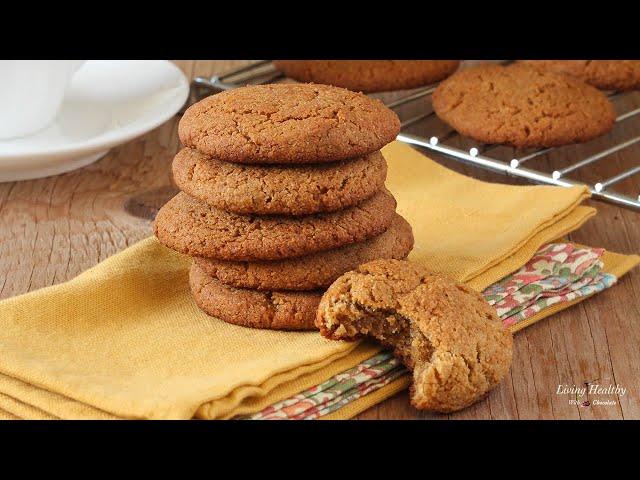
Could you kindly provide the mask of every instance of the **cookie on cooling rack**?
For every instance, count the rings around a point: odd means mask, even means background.
[[[569,76],[541,71],[519,63],[506,66],[487,64],[460,71],[441,83],[433,93],[433,107],[439,117],[463,135],[487,144],[503,144],[518,147],[552,147],[587,141],[611,131],[615,120],[615,110],[604,94],[595,88]]]
[[[288,77],[299,81],[319,83],[343,87],[353,91],[373,92],[390,91],[415,88],[435,83],[447,77],[457,70],[460,62],[456,60],[275,60],[274,65]]]
[[[537,69],[559,73],[568,74],[602,90],[628,91],[640,89],[640,60],[526,60],[519,62],[524,63]]]

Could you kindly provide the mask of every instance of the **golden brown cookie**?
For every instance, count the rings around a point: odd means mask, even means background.
[[[397,115],[378,100],[344,89],[325,85],[303,84],[271,84],[244,87],[219,93],[208,97],[188,108],[179,124],[179,136],[183,144],[222,161],[259,164],[294,164],[317,163],[344,160],[373,153],[395,139],[401,127]]]
[[[263,165],[246,165],[220,161],[205,155],[193,149],[185,148],[178,153],[173,161],[173,176],[178,187],[189,195],[217,208],[241,214],[269,214],[306,215],[321,212],[329,212],[351,207],[370,197],[383,187],[387,170],[386,161],[379,151],[366,156],[340,162],[299,166]]]
[[[493,144],[505,144],[517,147],[551,147],[587,141],[608,132],[614,124],[615,114],[612,104],[603,93],[591,86],[570,77],[550,72],[542,72],[522,64],[517,63],[507,66],[487,64],[460,71],[440,84],[433,95],[433,107],[439,117],[463,135],[484,143]]]
[[[520,62],[541,70],[571,75],[599,89],[606,90],[626,91],[640,89],[640,60],[525,60]]]
[[[447,77],[457,70],[460,62],[456,60],[275,60],[274,65],[288,77],[303,82],[312,82],[337,86],[356,91],[371,92],[389,91],[414,88],[435,83]]]
[[[235,288],[228,286],[201,270],[197,265],[193,264],[190,270],[189,280],[192,293],[198,307],[206,313],[226,322],[246,327],[281,330],[315,330],[314,320],[319,302],[322,295],[322,291],[306,292],[261,292],[253,290]]]
[[[262,290],[310,290],[327,287],[342,274],[374,259],[387,258],[404,259],[409,253],[413,245],[413,237],[411,227],[401,216],[396,214],[393,222],[385,232],[367,241],[292,259],[275,261],[235,262],[197,257],[193,260],[206,273],[215,277],[224,283],[235,287]]]
[[[155,222],[155,235],[165,246],[191,256],[201,256],[226,260],[250,261],[255,260],[273,260],[300,256],[364,241],[385,231],[394,219],[396,202],[392,195],[385,189],[356,206],[335,212],[296,217],[240,215],[220,210],[210,206],[181,192],[163,206],[158,213]]]
[[[402,260],[376,260],[343,275],[330,286],[323,296],[319,306],[316,324],[324,337],[337,340],[353,340],[362,336],[369,336],[394,349],[394,354],[414,373],[410,400],[416,408],[444,412],[450,412],[464,408],[479,400],[498,384],[508,371],[512,356],[512,338],[510,332],[504,328],[494,309],[476,292],[447,278],[431,274],[422,265]]]

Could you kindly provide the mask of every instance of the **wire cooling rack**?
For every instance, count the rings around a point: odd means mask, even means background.
[[[550,173],[525,167],[533,160],[566,147],[540,149],[517,154],[507,161],[488,154],[499,145],[476,145],[468,149],[462,149],[452,145],[459,134],[451,129],[442,135],[425,137],[406,133],[406,129],[435,115],[433,111],[428,111],[401,121],[402,129],[396,140],[433,151],[467,164],[506,175],[522,178],[533,183],[568,187],[578,185],[586,185],[590,190],[594,199],[601,200],[640,212],[640,191],[636,197],[615,191],[612,187],[633,176],[640,173],[640,161],[636,161],[636,165],[607,178],[602,178],[590,185],[571,179],[571,174],[579,170],[583,171],[600,160],[640,142],[640,135],[592,153],[580,160]],[[197,77],[193,80],[191,102],[215,91],[227,90],[250,84],[261,84],[274,82],[284,77],[268,60],[254,62],[250,64],[213,77]],[[389,108],[396,110],[403,106],[429,97],[434,91],[437,84],[414,90],[386,103]],[[640,108],[636,108],[619,115],[616,119],[616,124],[620,124],[640,114]],[[626,93],[610,94],[612,100],[619,98]]]

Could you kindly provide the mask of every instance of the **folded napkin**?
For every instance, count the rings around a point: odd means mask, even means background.
[[[434,162],[427,161],[424,156],[405,144],[394,142],[382,150],[389,163],[387,185],[398,201],[398,212],[406,218],[413,227],[416,243],[410,259],[425,263],[432,270],[447,275],[481,290],[524,265],[540,247],[578,228],[596,213],[595,209],[578,205],[590,195],[586,187],[561,188],[544,186],[516,186],[484,182],[458,174]]]
[[[199,311],[189,295],[187,281],[188,259],[163,247],[151,237],[113,256],[70,281],[0,302],[0,411],[0,415],[27,418],[225,418],[258,412],[267,406],[290,397],[360,364],[381,350],[372,344],[327,341],[314,332],[282,332],[246,329],[211,318]],[[474,180],[443,168],[405,145],[394,143],[383,149],[390,166],[387,186],[398,199],[398,210],[412,224],[417,244],[410,258],[481,290],[525,264],[541,246],[581,226],[596,210],[578,205],[588,194],[587,189],[492,184]],[[401,378],[365,397],[373,403],[403,387]],[[362,403],[354,402],[333,413],[347,417],[362,409]]]
[[[483,294],[485,298],[494,308],[506,327],[514,325],[553,305],[596,293],[612,286],[617,280],[615,274],[604,272],[604,249],[600,248],[581,247],[571,243],[549,244],[539,250],[525,266],[484,290]]]

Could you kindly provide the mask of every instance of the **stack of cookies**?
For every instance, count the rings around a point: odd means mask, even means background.
[[[395,199],[384,187],[387,165],[379,150],[397,136],[400,127],[398,117],[380,102],[364,95],[340,88],[313,84],[277,84],[245,87],[211,96],[190,107],[179,123],[179,136],[185,148],[176,155],[173,164],[174,178],[181,192],[162,207],[156,218],[155,233],[162,244],[194,258],[190,273],[191,291],[198,306],[207,313],[227,322],[250,327],[295,330],[313,329],[317,308],[324,290],[339,276],[363,263],[380,258],[405,259],[413,245],[411,226],[395,212]]]

